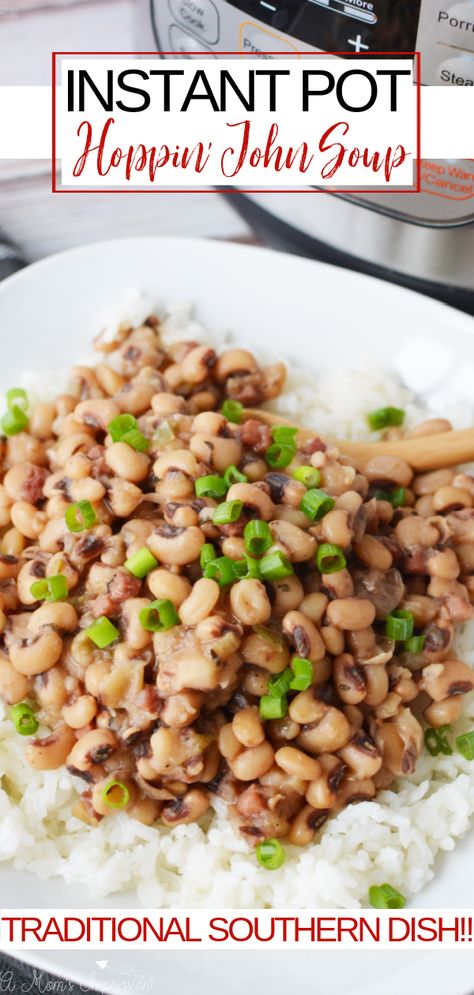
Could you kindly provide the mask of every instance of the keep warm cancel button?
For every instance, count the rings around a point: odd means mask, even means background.
[[[458,162],[421,160],[421,187],[423,192],[433,194],[450,200],[466,200],[474,198],[474,169],[467,168]]]

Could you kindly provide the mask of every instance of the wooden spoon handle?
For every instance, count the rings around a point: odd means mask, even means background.
[[[474,461],[474,427],[424,436],[405,438],[394,441],[364,442],[341,440],[333,440],[341,451],[354,459],[361,470],[368,460],[379,455],[393,455],[402,458],[416,471],[426,471]],[[317,430],[301,428],[294,423],[271,412],[258,409],[247,409],[244,413],[245,417],[258,419],[268,425],[283,424],[298,428],[299,437],[303,440],[314,437]]]

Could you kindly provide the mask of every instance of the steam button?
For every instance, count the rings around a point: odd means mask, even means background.
[[[444,85],[470,86],[474,86],[474,56],[466,53],[459,56],[455,56],[447,59],[439,65],[434,83]]]
[[[212,0],[169,0],[169,5],[173,15],[179,23],[204,40],[214,45],[219,39],[219,15],[216,7]]]

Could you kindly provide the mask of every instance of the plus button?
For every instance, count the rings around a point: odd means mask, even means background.
[[[362,43],[362,39],[359,33],[354,40],[349,39],[347,44],[353,45],[356,52],[361,52],[361,50],[369,50],[369,46]]]

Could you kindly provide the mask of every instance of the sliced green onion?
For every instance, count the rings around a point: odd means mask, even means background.
[[[400,909],[405,907],[406,898],[389,884],[384,884],[380,886],[373,885],[369,889],[369,901],[373,908],[384,909]]]
[[[334,508],[335,504],[335,500],[331,497],[323,490],[315,488],[307,491],[300,504],[300,509],[306,516],[314,521],[318,521]]]
[[[8,409],[12,410],[14,407],[18,407],[25,413],[29,407],[29,401],[27,393],[23,388],[12,388],[6,392],[6,401]]]
[[[310,465],[303,465],[293,470],[292,473],[293,478],[301,482],[308,488],[317,488],[321,481],[321,473],[317,468]]]
[[[230,465],[225,471],[223,476],[227,489],[231,486],[236,483],[243,483],[248,482],[248,478],[246,474],[242,472],[234,465]]]
[[[275,675],[268,680],[268,692],[271,697],[280,698],[286,695],[290,689],[292,680],[294,676],[293,672],[290,668],[286,668],[282,673]]]
[[[175,439],[175,433],[172,426],[167,419],[163,419],[155,431],[152,438],[152,442],[157,449],[162,449]]]
[[[268,870],[276,870],[280,868],[285,861],[285,852],[279,840],[275,839],[268,839],[259,843],[256,849],[257,860],[261,866]]]
[[[130,799],[130,794],[128,788],[123,782],[116,780],[110,780],[101,791],[101,798],[105,805],[113,809],[119,810],[126,807]]]
[[[237,521],[242,513],[243,509],[243,502],[239,500],[222,502],[216,509],[213,516],[213,524],[220,525],[224,525],[233,523]]]
[[[210,543],[206,543],[201,547],[200,558],[200,565],[202,570],[204,571],[206,566],[211,562],[216,559],[216,551],[214,546]]]
[[[137,578],[143,579],[147,574],[158,566],[158,561],[148,549],[147,547],[143,547],[125,561],[124,567]]]
[[[244,556],[246,558],[234,561],[234,569],[236,576],[240,579],[244,579],[253,578],[260,579],[259,561],[250,556]]]
[[[273,537],[269,525],[263,521],[256,519],[248,522],[244,529],[244,540],[247,551],[255,556],[260,556],[273,545]]]
[[[254,632],[261,638],[267,642],[280,649],[284,646],[284,639],[280,630],[276,631],[276,630],[260,624],[253,625]]]
[[[59,574],[34,582],[30,587],[30,592],[36,600],[43,600],[49,602],[55,602],[68,597],[68,590],[66,578],[63,575]]]
[[[367,415],[368,424],[372,431],[380,430],[392,426],[399,426],[403,423],[405,416],[404,410],[399,408],[389,406],[375,410]]]
[[[455,743],[457,751],[466,759],[470,761],[474,760],[474,730],[456,737]]]
[[[39,724],[33,712],[32,708],[28,704],[23,702],[13,706],[10,712],[10,716],[16,730],[20,735],[27,736],[34,735],[39,728]]]
[[[110,621],[107,617],[102,616],[93,623],[89,628],[85,630],[87,635],[96,646],[100,649],[104,649],[117,639],[120,635],[119,631]]]
[[[138,429],[129,429],[122,437],[120,441],[127,444],[137,452],[146,452],[150,446],[150,440],[145,437]]]
[[[424,733],[424,742],[427,749],[431,756],[436,756],[440,753],[447,755],[452,755],[453,751],[446,737],[446,733],[451,731],[451,727],[447,724],[436,729],[432,728],[427,728]]]
[[[75,533],[83,531],[92,527],[97,522],[97,516],[89,500],[82,500],[71,505],[66,509],[65,516],[66,525],[70,531]]]
[[[113,419],[107,426],[107,430],[111,437],[114,443],[122,441],[125,434],[131,430],[136,429],[138,425],[137,420],[132,414],[124,413]]]
[[[281,579],[294,573],[293,567],[286,556],[281,551],[277,550],[264,556],[259,562],[260,575],[262,580],[269,581],[273,581]]]
[[[319,571],[324,574],[329,574],[338,572],[346,567],[346,559],[340,547],[336,545],[327,543],[322,543],[319,547],[316,554],[316,563]]]
[[[396,610],[389,613],[386,618],[385,635],[389,638],[397,641],[410,639],[413,633],[414,623],[414,618],[412,612],[405,610]]]
[[[291,682],[290,686],[290,690],[303,691],[310,687],[313,679],[313,665],[309,659],[297,657],[293,657],[290,663],[291,670],[294,675]]]
[[[161,632],[166,631],[179,623],[179,618],[174,605],[169,599],[159,599],[139,611],[139,620],[142,626],[146,631],[153,632]]]
[[[238,401],[227,399],[224,402],[221,408],[221,413],[228,421],[238,424],[240,424],[243,410],[243,405]]]
[[[260,698],[259,707],[260,717],[265,720],[277,719],[282,718],[287,714],[288,708],[287,698],[283,695],[278,697],[271,695],[265,695]]]
[[[285,468],[291,463],[296,453],[296,445],[274,443],[265,450],[265,458],[266,462],[271,468],[276,470]]]
[[[380,489],[375,491],[374,496],[376,500],[382,501],[386,501],[390,503],[391,503],[391,494],[383,490]]]
[[[295,441],[298,429],[290,426],[276,426],[271,429],[271,435],[274,442],[280,445],[288,445],[297,447]]]
[[[225,496],[228,488],[223,478],[217,475],[206,475],[195,480],[195,492],[197,497],[206,497],[217,500]]]
[[[395,509],[404,505],[406,500],[406,488],[403,487],[393,488],[389,499],[394,509]]]
[[[222,556],[208,562],[203,571],[205,577],[216,580],[220,586],[224,586],[235,581],[237,577],[234,561],[228,557]]]
[[[0,423],[3,434],[8,437],[17,434],[25,429],[28,425],[28,418],[24,411],[17,405],[13,405],[1,418]]]
[[[425,635],[415,635],[404,641],[404,651],[411,654],[417,654],[423,651],[425,640]]]

